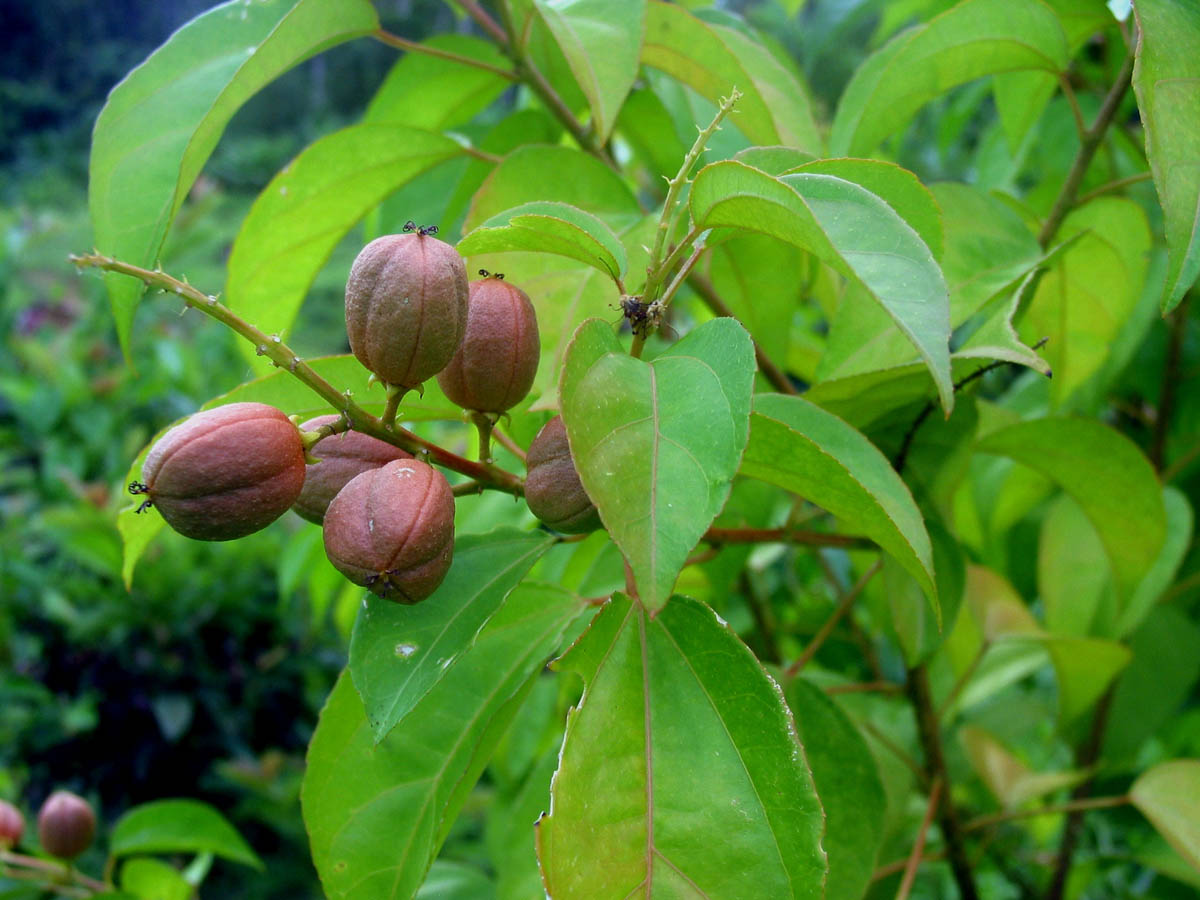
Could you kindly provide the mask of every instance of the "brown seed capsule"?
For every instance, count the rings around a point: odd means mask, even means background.
[[[448,399],[466,409],[487,412],[504,412],[519,403],[530,391],[538,367],[540,347],[536,315],[532,302],[520,288],[495,277],[471,283],[466,331],[458,351],[438,377],[438,382]]]
[[[10,803],[0,800],[0,849],[10,849],[19,843],[24,831],[24,818],[19,809]]]
[[[555,416],[541,429],[529,448],[526,461],[527,471],[525,494],[529,508],[540,520],[553,529],[565,533],[585,533],[601,527],[601,521],[597,510],[585,491],[572,458],[564,425],[560,416]]]
[[[91,807],[86,800],[70,792],[61,790],[55,792],[45,801],[38,815],[38,833],[43,850],[57,858],[67,860],[75,859],[92,844],[96,827],[96,819]]]
[[[384,382],[413,389],[442,369],[450,361],[461,342],[467,318],[468,284],[464,262],[453,247],[425,233],[384,235],[368,244],[359,254],[351,269],[345,295],[346,324],[350,347],[361,363]]]
[[[354,477],[335,497],[326,511],[323,532],[326,553],[331,562],[352,582],[367,587],[378,596],[406,604],[418,603],[434,592],[451,565],[454,533],[454,499],[449,484],[441,473],[419,460],[397,460]]]
[[[410,454],[381,440],[356,431],[348,431],[321,439],[310,449],[310,455],[320,460],[318,464],[308,464],[302,491],[292,508],[300,516],[316,524],[322,524],[328,506],[337,493],[355,476],[395,460],[412,458]],[[311,419],[300,426],[302,431],[313,431],[322,426],[336,422],[340,417],[336,415],[326,415]]]
[[[225,405],[196,414],[166,433],[151,449],[143,466],[144,492],[174,530],[194,539],[219,541],[235,539],[260,530],[287,511],[299,496],[305,477],[304,451],[298,428],[280,411],[264,404],[244,402]]]

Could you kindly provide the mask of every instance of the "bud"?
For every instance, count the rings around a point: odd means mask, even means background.
[[[303,488],[292,508],[300,516],[316,524],[322,524],[328,506],[337,493],[352,479],[363,472],[380,467],[393,460],[410,459],[410,454],[381,440],[359,432],[349,431],[320,439],[310,450],[310,455],[321,462],[307,465]],[[311,419],[300,426],[302,431],[311,431],[340,420],[338,415],[326,415]]]
[[[260,530],[283,514],[299,496],[305,476],[304,448],[297,427],[280,411],[267,405],[249,402],[229,404],[198,413],[169,431],[152,447],[143,466],[143,484],[133,486],[143,492],[175,531],[197,540],[230,541]]]
[[[527,455],[526,501],[534,515],[554,530],[565,533],[585,533],[601,527],[601,521],[597,510],[585,491],[572,458],[564,425],[560,416],[556,416],[541,429],[529,448]]]
[[[351,349],[360,362],[384,382],[413,389],[445,367],[461,342],[467,318],[468,284],[464,262],[453,247],[425,233],[384,235],[366,246],[353,263],[346,287],[345,304],[347,332]]]
[[[0,850],[12,848],[18,844],[23,834],[25,824],[23,815],[17,807],[5,801],[0,800]]]
[[[460,347],[445,369],[438,376],[438,382],[446,396],[453,402],[466,409],[498,413],[512,408],[528,394],[537,371],[540,354],[540,344],[535,310],[528,296],[519,288],[497,277],[471,282],[466,330]]]
[[[326,513],[322,530],[327,557],[351,582],[367,587],[378,596],[406,604],[418,603],[434,592],[450,567],[454,534],[454,498],[448,482],[442,474],[423,462],[411,459],[394,461],[356,476],[335,496]]]
[[[61,790],[55,792],[45,801],[38,815],[38,834],[43,849],[52,856],[66,860],[73,860],[84,852],[91,844],[95,835],[96,819],[91,807],[86,800],[70,792]]]

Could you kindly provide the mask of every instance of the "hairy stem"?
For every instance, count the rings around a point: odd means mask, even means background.
[[[206,294],[183,281],[157,270],[150,270],[98,254],[71,255],[70,261],[80,268],[97,268],[138,278],[150,287],[177,295],[189,306],[217,320],[253,344],[257,352],[307,386],[344,417],[352,429],[371,436],[432,462],[475,479],[490,489],[523,496],[524,481],[516,475],[460,457],[402,428],[387,428],[381,419],[371,415],[355,402],[348,392],[341,392],[315,371],[277,336],[269,336],[237,315],[214,297]]]

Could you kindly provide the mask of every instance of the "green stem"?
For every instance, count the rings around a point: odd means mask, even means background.
[[[471,419],[478,432],[478,461],[486,465],[491,465],[491,455],[490,442],[495,420],[488,414],[472,410]]]
[[[928,831],[932,823],[940,801],[943,784],[940,778],[935,778],[932,784],[927,804],[927,808],[918,832],[917,839],[904,868],[904,874],[899,888],[896,895],[896,900],[907,900],[916,876],[918,868],[922,860]]]
[[[259,354],[266,357],[276,366],[287,371],[342,414],[351,429],[371,436],[439,465],[480,481],[488,488],[520,496],[524,489],[524,480],[511,473],[468,460],[450,452],[402,428],[386,429],[381,419],[369,414],[352,399],[349,391],[341,392],[316,372],[277,336],[269,336],[241,318],[215,298],[159,270],[150,270],[98,254],[85,254],[68,257],[77,267],[102,269],[138,278],[149,286],[177,295],[189,306],[217,320],[253,344]]]
[[[390,430],[394,429],[396,417],[400,403],[409,389],[403,386],[388,384],[386,388],[386,405],[381,420],[384,427]]]

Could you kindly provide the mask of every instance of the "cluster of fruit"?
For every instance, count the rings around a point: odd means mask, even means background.
[[[332,563],[353,582],[396,602],[415,603],[432,594],[451,565],[455,496],[441,472],[383,440],[353,430],[329,434],[310,446],[304,437],[322,429],[335,432],[340,415],[321,416],[298,425],[271,405],[233,403],[199,413],[166,433],[150,450],[134,493],[144,493],[173,529],[191,538],[220,541],[239,538],[265,527],[291,508],[307,520],[322,525],[326,552]],[[346,288],[346,322],[350,346],[358,361],[393,390],[415,389],[434,374],[448,399],[473,413],[495,416],[512,408],[528,394],[536,374],[540,349],[535,310],[527,294],[498,275],[468,283],[464,262],[454,248],[432,236],[435,228],[381,237],[366,245],[353,264]],[[527,455],[526,499],[535,516],[556,530],[577,534],[600,527],[599,517],[582,486],[572,460],[561,419],[555,417],[536,436]]]
[[[87,801],[71,792],[60,790],[51,794],[42,805],[37,818],[38,835],[42,850],[54,857],[64,860],[72,860],[81,855],[92,843],[96,828],[95,814]],[[0,799],[0,850],[8,850],[19,843],[24,833],[24,818],[18,807]]]

